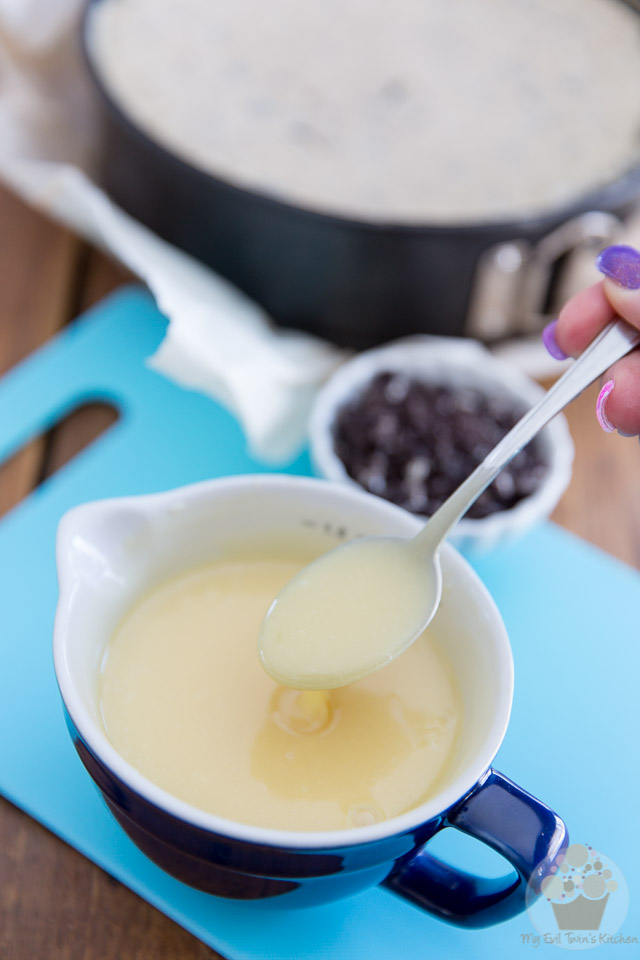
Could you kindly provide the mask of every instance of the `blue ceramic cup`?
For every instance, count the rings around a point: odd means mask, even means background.
[[[421,526],[419,519],[380,499],[349,487],[311,479],[271,475],[219,479],[161,494],[91,503],[70,511],[61,521],[56,545],[60,591],[54,638],[55,667],[69,729],[80,757],[116,819],[143,852],[176,878],[219,897],[307,905],[345,897],[378,883],[444,920],[467,926],[485,926],[505,919],[524,909],[526,888],[535,890],[561,856],[568,842],[566,827],[554,812],[490,766],[506,732],[512,700],[513,670],[510,647],[502,620],[488,592],[464,559],[448,544],[442,551],[444,593],[438,616],[446,629],[448,659],[454,669],[463,706],[462,728],[448,773],[435,797],[401,815],[372,825],[328,832],[284,831],[234,822],[196,809],[150,782],[116,752],[103,730],[96,696],[98,672],[104,648],[124,612],[148,588],[172,575],[247,545],[284,542],[313,544],[320,553],[348,537],[366,534],[413,536]],[[429,854],[428,841],[446,826],[469,834],[503,855],[513,868],[505,878],[488,880],[453,868]]]

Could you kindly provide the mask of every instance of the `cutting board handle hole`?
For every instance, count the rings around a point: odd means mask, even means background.
[[[0,517],[12,509],[45,481],[113,426],[121,415],[111,401],[96,399],[79,403],[45,432],[36,437],[0,465]]]

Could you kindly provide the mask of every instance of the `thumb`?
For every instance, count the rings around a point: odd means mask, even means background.
[[[606,248],[599,256],[596,262],[596,266],[605,277],[603,288],[607,299],[616,313],[626,321],[640,329],[640,252],[629,246],[617,245]]]

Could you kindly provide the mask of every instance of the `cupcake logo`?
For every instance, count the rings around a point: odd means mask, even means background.
[[[542,885],[542,895],[551,903],[559,930],[599,930],[609,896],[617,890],[618,885],[605,858],[594,852],[592,847],[573,843],[567,850],[564,861],[560,865],[558,871],[546,877]]]
[[[628,902],[627,886],[621,871],[613,861],[589,844],[573,843],[554,864],[538,889],[529,889],[527,896],[527,909],[537,933],[520,934],[523,942],[531,945],[552,944],[568,949],[586,949],[605,944],[639,944],[639,936],[621,934],[620,929],[627,912]]]

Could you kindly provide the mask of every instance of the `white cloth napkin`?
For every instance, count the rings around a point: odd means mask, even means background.
[[[346,355],[335,347],[301,332],[277,330],[261,308],[208,268],[165,242],[116,207],[92,178],[100,145],[91,86],[85,71],[77,39],[83,0],[0,0],[0,178],[23,198],[116,256],[146,283],[170,323],[166,337],[150,363],[156,369],[185,386],[203,392],[225,404],[240,420],[252,451],[267,462],[283,463],[290,459],[304,442],[310,406],[319,387]]]

